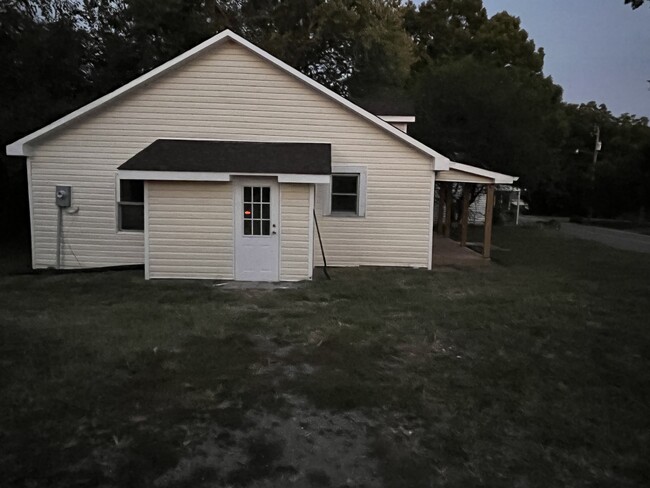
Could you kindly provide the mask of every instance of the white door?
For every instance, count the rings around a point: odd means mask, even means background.
[[[277,181],[271,178],[241,178],[235,184],[235,279],[243,281],[279,281],[279,191]]]

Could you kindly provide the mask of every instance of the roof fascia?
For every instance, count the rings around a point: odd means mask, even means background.
[[[520,178],[518,177],[512,176],[487,170],[469,165],[452,161],[450,164],[450,169],[456,169],[456,170],[488,178],[493,179],[495,184],[512,184]]]
[[[30,156],[28,144],[56,129],[63,126],[120,96],[158,77],[167,71],[187,61],[207,48],[230,38],[230,32],[226,30],[216,35],[182,54],[159,66],[115,90],[74,111],[42,128],[6,146],[8,156]]]
[[[230,182],[233,177],[273,177],[277,178],[279,183],[312,184],[329,184],[331,180],[330,175],[323,175],[292,173],[294,174],[278,173],[257,173],[235,172],[194,172],[172,171],[127,170],[118,170],[118,178],[124,180],[168,181]]]
[[[413,123],[417,120],[415,116],[396,116],[380,115],[378,114],[377,116],[384,121],[390,123]]]
[[[253,52],[268,61],[295,77],[316,90],[335,100],[339,103],[367,120],[379,126],[388,132],[424,153],[434,158],[434,171],[448,169],[450,160],[446,157],[425,145],[373,114],[358,106],[352,102],[329,89],[255,45],[249,41],[234,33],[228,31],[231,39],[246,47]]]
[[[225,30],[211,38],[112,92],[92,102],[46,126],[12,143],[7,146],[7,155],[14,156],[29,156],[29,150],[26,146],[31,142],[95,109],[117,97],[159,76],[168,70],[188,60],[208,48],[227,39],[231,40],[243,46],[274,65],[349,109],[358,115],[376,125],[415,148],[434,159],[433,164],[433,171],[447,170],[451,160],[425,145],[388,123],[327,88],[240,36],[229,30]]]

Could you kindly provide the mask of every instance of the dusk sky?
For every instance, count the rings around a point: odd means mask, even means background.
[[[564,88],[565,101],[576,103],[593,100],[605,104],[616,115],[626,112],[650,117],[650,45],[650,6],[646,5],[634,11],[621,0],[484,0],[484,4],[490,16],[502,10],[521,18],[523,28],[527,31],[538,47],[544,47],[546,54],[544,71]]]

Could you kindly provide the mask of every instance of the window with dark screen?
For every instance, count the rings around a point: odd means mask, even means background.
[[[359,191],[359,174],[332,174],[331,199],[331,213],[345,213],[358,215]]]
[[[118,210],[118,229],[130,231],[144,231],[144,181],[140,180],[119,180]]]

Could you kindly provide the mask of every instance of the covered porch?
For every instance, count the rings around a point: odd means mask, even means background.
[[[519,178],[482,169],[460,163],[451,162],[449,170],[441,171],[436,174],[437,199],[435,213],[435,221],[433,242],[432,261],[432,266],[465,265],[481,265],[489,263],[492,246],[492,235],[495,199],[495,189],[497,184],[513,184]],[[481,192],[485,192],[484,226],[482,236],[482,252],[474,251],[468,247],[468,232],[472,197]],[[452,240],[451,232],[455,212],[459,212],[459,232],[458,241]],[[457,200],[460,195],[460,206]]]

